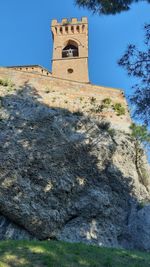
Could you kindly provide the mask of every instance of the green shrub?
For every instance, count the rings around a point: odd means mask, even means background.
[[[122,105],[121,103],[115,103],[113,106],[114,111],[116,112],[117,116],[125,115],[125,109]]]
[[[94,104],[96,102],[96,98],[95,97],[91,97],[90,102],[92,104]]]
[[[112,102],[110,98],[106,98],[102,100],[101,111],[106,108],[110,108],[109,107],[111,103]]]
[[[5,86],[13,87],[14,86],[13,82],[9,79],[0,79],[0,85]]]
[[[0,85],[8,88],[7,89],[8,92],[13,90],[14,89],[14,85],[12,81],[9,79],[0,79]]]
[[[110,98],[106,98],[102,100],[102,103],[105,105],[109,106],[111,103],[112,102]]]
[[[9,84],[9,83],[8,79],[0,79],[0,85],[4,86],[8,86]]]

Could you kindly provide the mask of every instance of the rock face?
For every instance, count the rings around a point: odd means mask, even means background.
[[[134,211],[136,212],[131,213],[131,217],[129,221],[128,230],[129,235],[132,237],[132,245],[133,249],[134,247],[139,249],[150,250],[150,205],[145,205],[142,209],[141,207],[138,209]]]
[[[25,240],[30,240],[34,238],[32,235],[31,235],[25,230],[21,227],[16,225],[17,224],[12,223],[7,219],[3,216],[0,216],[0,240],[5,240],[9,239],[20,240],[24,239]]]
[[[7,238],[6,232],[12,220],[17,226],[11,224],[12,229],[17,229],[17,234],[9,234],[8,238],[32,238],[32,236],[41,240],[52,238],[74,242],[82,242],[96,244],[103,246],[150,249],[150,241],[147,237],[150,232],[149,205],[142,207],[141,203],[148,203],[150,199],[148,166],[144,165],[147,172],[146,181],[139,176],[136,163],[135,141],[126,133],[110,129],[106,122],[99,121],[79,113],[72,113],[67,110],[59,108],[51,108],[43,103],[34,88],[28,85],[24,88],[19,89],[14,92],[4,93],[1,98],[0,121],[0,212],[10,220],[6,223],[4,218],[0,219],[1,229],[5,229],[4,234],[0,234],[1,238]],[[143,242],[139,241],[143,237]]]

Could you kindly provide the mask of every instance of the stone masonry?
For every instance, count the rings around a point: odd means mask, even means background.
[[[39,100],[50,107],[62,108],[72,112],[81,112],[88,116],[91,116],[100,120],[107,120],[111,123],[112,127],[128,132],[131,123],[131,119],[129,113],[127,103],[122,90],[87,84],[65,80],[56,78],[42,74],[26,71],[15,70],[10,68],[0,68],[0,79],[7,79],[12,81],[15,85],[16,89],[29,86],[35,89],[40,98]],[[125,115],[118,116],[111,106],[109,108],[99,109],[101,105],[103,100],[108,98],[112,101],[111,105],[119,103],[125,108]]]

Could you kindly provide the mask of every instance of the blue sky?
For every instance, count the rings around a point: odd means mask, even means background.
[[[86,9],[79,8],[74,4],[74,0],[60,0],[56,1],[48,0],[0,0],[0,55],[0,66],[39,64],[51,70],[52,46],[52,38],[50,30],[50,23],[53,18],[60,20],[62,18],[78,17],[87,16],[89,20],[89,65],[90,81],[95,84],[124,89],[127,95],[129,93],[133,80],[129,78],[124,70],[117,66],[117,61],[121,56],[129,43],[134,43],[141,48],[143,48],[143,27],[145,22],[149,22],[150,14],[150,6],[145,2],[138,4],[134,4],[129,12],[125,12],[114,16],[102,16],[94,15]]]

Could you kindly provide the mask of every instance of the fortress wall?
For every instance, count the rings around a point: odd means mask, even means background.
[[[51,76],[53,75],[49,72],[49,71],[44,68],[40,67],[42,66],[34,65],[30,65],[32,66],[20,66],[8,67],[9,71],[10,69],[12,70],[16,70],[26,72],[38,73],[42,75]]]
[[[30,86],[36,90],[40,97],[39,99],[49,106],[62,108],[74,112],[79,111],[84,113],[87,115],[93,116],[99,119],[105,118],[110,121],[114,128],[118,128],[122,130],[128,131],[131,121],[130,115],[129,115],[127,103],[122,90],[111,88],[76,82],[50,77],[36,73],[25,72],[7,68],[0,68],[0,79],[9,79],[15,84],[17,88],[26,84]],[[117,116],[114,111],[110,108],[101,112],[97,112],[97,107],[101,104],[103,99],[108,98],[112,99],[112,104],[116,103],[120,103],[124,106],[126,110],[126,114],[121,116]],[[95,99],[94,103],[91,102],[93,97]]]

